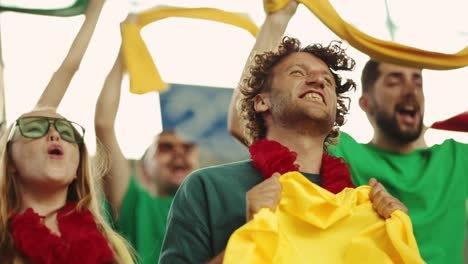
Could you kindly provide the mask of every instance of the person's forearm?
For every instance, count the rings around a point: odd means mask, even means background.
[[[87,49],[96,26],[101,11],[104,4],[104,0],[91,0],[85,14],[85,19],[70,48],[64,60],[52,77],[37,103],[35,107],[48,107],[57,108],[62,100],[73,77],[78,70],[85,53]]]
[[[97,128],[105,127],[105,129],[113,129],[120,102],[121,86],[123,75],[124,70],[122,49],[120,49],[118,56],[111,70],[106,78],[96,104],[95,115],[95,124]]]
[[[97,142],[97,156],[108,158],[109,165],[104,174],[104,190],[107,198],[112,206],[114,219],[118,218],[118,214],[123,199],[130,183],[130,167],[118,143],[115,131],[115,121],[120,101],[121,85],[124,70],[122,50],[121,48],[113,66],[106,79],[96,104],[95,115],[95,130]]]
[[[256,41],[249,55],[244,67],[238,86],[234,91],[229,108],[228,117],[228,129],[231,134],[243,144],[247,146],[247,141],[243,132],[243,127],[241,123],[242,118],[237,108],[237,103],[242,99],[242,95],[239,90],[239,87],[245,78],[248,76],[250,67],[256,55],[268,51],[272,51],[276,49],[280,43],[286,30],[287,26],[297,7],[297,3],[293,1],[286,7],[275,13],[267,15],[265,20],[256,37]]]
[[[267,51],[272,51],[276,50],[282,39],[286,30],[287,26],[289,22],[292,17],[292,14],[286,13],[281,10],[276,13],[268,14],[266,18],[256,37],[256,41],[253,47],[245,64],[241,77],[241,82],[248,74],[249,68],[252,64],[255,55],[263,53]]]
[[[99,17],[105,1],[103,0],[90,0],[89,5],[85,13],[85,20],[82,26],[76,36],[72,44],[66,57],[63,62],[61,67],[66,68],[71,71],[77,71],[81,62],[83,57],[88,47],[94,31],[96,27],[97,23]]]

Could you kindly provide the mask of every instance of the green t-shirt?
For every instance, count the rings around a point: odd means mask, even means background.
[[[175,196],[168,218],[167,230],[160,256],[160,264],[169,263],[203,263],[216,256],[225,249],[230,235],[237,229],[245,223],[246,214],[245,198],[246,192],[264,179],[260,172],[252,166],[252,161],[242,161],[234,163],[202,169],[194,172],[186,178]],[[319,175],[313,174],[303,174],[311,181],[320,185]]]
[[[165,233],[167,216],[173,197],[163,198],[155,197],[150,194],[139,186],[134,177],[131,177],[129,186],[121,205],[119,216],[115,224],[116,230],[126,238],[135,249],[138,254],[139,263],[144,264],[154,264],[158,262],[161,247]]]
[[[371,177],[375,177],[393,195],[399,199],[408,207],[413,226],[414,232],[422,256],[428,264],[464,263],[463,253],[466,227],[466,201],[468,190],[468,145],[451,140],[446,140],[442,145],[435,145],[426,149],[415,150],[408,154],[397,154],[383,150],[371,145],[358,143],[346,133],[342,133],[337,147],[330,147],[330,154],[342,157],[350,164],[353,182],[357,185],[366,185]]]

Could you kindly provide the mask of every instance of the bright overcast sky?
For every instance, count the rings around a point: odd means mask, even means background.
[[[144,28],[143,35],[164,80],[170,83],[180,83],[206,86],[235,87],[246,58],[254,42],[253,37],[248,33],[236,28],[218,23],[186,19],[167,19]],[[80,16],[69,18],[60,18],[5,12],[0,15],[3,56],[5,67],[5,88],[7,120],[9,124],[20,115],[32,108],[53,73],[61,62],[84,18]],[[168,5],[186,7],[212,7],[248,14],[259,26],[265,17],[261,0],[163,1],[111,1],[106,3],[94,36],[80,69],[73,81],[59,109],[60,113],[84,126],[87,130],[86,138],[90,151],[94,154],[95,140],[93,125],[95,104],[105,76],[110,69],[120,44],[119,22],[124,19],[128,11],[136,11],[156,5]],[[388,0],[392,16],[397,24],[396,40],[403,43],[435,51],[453,53],[465,47],[468,42],[468,19],[465,13],[468,8],[468,1],[464,0],[429,1]],[[156,133],[161,130],[161,121],[157,94],[134,95],[129,93],[128,79],[124,79],[120,108],[117,120],[118,139],[124,152],[129,158],[139,158]],[[428,126],[434,122],[468,110],[468,67],[450,71],[424,71],[424,87],[426,98],[426,112],[424,122]],[[384,0],[336,1],[334,3],[342,16],[367,33],[380,38],[389,39],[385,26]],[[337,37],[317,20],[306,8],[300,7],[285,34],[300,38],[303,43],[320,42],[327,43]],[[352,96],[351,113],[343,129],[362,142],[367,142],[372,136],[371,128],[357,104],[360,87]],[[443,131],[429,130],[425,137],[429,144],[440,143],[444,138],[453,137],[460,141],[468,142],[468,135],[464,133],[448,133]],[[349,52],[357,61],[356,71],[349,77],[359,81],[360,71],[368,57],[349,46]]]

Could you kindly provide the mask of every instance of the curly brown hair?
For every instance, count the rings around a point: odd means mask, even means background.
[[[249,70],[250,75],[241,82],[240,87],[240,92],[245,96],[238,103],[239,111],[246,123],[245,132],[247,139],[247,144],[266,137],[266,128],[262,113],[256,112],[254,107],[255,97],[262,92],[268,91],[271,84],[273,68],[283,59],[293,53],[300,52],[306,52],[320,59],[327,64],[334,78],[336,84],[337,106],[335,124],[339,126],[343,125],[345,120],[344,117],[348,112],[350,98],[343,94],[355,89],[356,85],[354,81],[350,79],[343,79],[335,71],[350,71],[354,69],[355,61],[345,53],[340,41],[332,41],[327,47],[320,44],[313,44],[302,48],[299,40],[291,37],[284,37],[276,53],[271,51],[255,55],[253,64]],[[333,138],[338,137],[338,131],[334,130],[327,136],[325,142],[331,143]]]

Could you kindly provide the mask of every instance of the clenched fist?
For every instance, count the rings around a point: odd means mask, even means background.
[[[378,182],[375,178],[371,178],[367,184],[372,187],[369,197],[373,204],[373,207],[377,212],[380,216],[386,219],[390,217],[391,213],[399,209],[408,214],[408,208],[399,200],[388,193],[382,184]]]
[[[281,185],[279,182],[279,177],[282,176],[278,173],[274,173],[271,177],[258,184],[249,190],[246,194],[246,222],[250,221],[255,214],[262,208],[269,208],[274,211],[279,203],[281,195]]]

